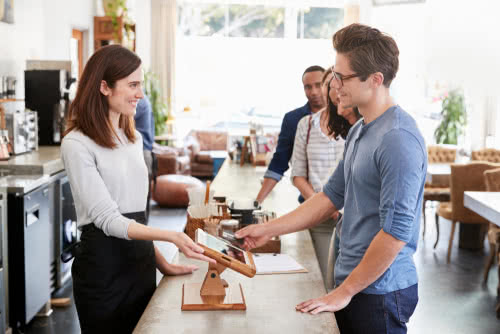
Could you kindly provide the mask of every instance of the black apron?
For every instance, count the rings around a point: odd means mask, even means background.
[[[74,251],[75,259],[72,266],[73,287],[74,297],[82,333],[132,333],[156,288],[156,273],[154,245],[152,241],[128,240],[107,236],[92,223],[83,227],[83,231],[79,245]],[[140,223],[145,224],[145,212],[123,214],[123,215]]]

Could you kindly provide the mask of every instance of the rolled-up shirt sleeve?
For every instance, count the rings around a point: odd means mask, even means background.
[[[331,176],[327,182],[323,187],[323,191],[325,194],[335,206],[336,210],[341,210],[344,206],[345,187],[344,168],[344,160],[342,159],[338,164],[334,172]]]
[[[409,242],[413,234],[413,230],[419,222],[415,221],[417,216],[417,204],[419,197],[423,195],[421,189],[425,171],[425,152],[414,135],[404,130],[394,129],[386,134],[381,144],[375,152],[374,158],[380,172],[381,180],[380,205],[380,216],[381,228],[387,233],[404,242]]]
[[[291,164],[292,169],[291,172],[291,177],[292,183],[294,177],[298,176],[303,177],[307,177],[307,155],[306,151],[307,147],[306,143],[307,139],[308,124],[310,116],[302,118],[299,122],[295,138],[292,157]]]
[[[119,208],[117,204],[111,197],[105,184],[98,171],[95,159],[93,155],[84,144],[77,140],[66,137],[61,146],[61,155],[70,183],[72,193],[75,199],[75,204],[80,212],[85,212],[90,222],[79,222],[79,226],[92,222],[107,235],[123,239],[129,239],[127,231],[130,223],[134,221],[125,217],[119,212]]]

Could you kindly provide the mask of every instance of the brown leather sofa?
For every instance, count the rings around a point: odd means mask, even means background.
[[[214,164],[210,154],[213,151],[228,151],[228,136],[227,132],[202,130],[193,130],[188,135],[185,142],[190,152],[191,168],[191,175],[199,177],[212,177]]]

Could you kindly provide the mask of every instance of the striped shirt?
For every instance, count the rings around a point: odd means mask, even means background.
[[[309,167],[309,182],[316,193],[321,192],[324,185],[337,166],[342,158],[344,147],[344,140],[340,137],[336,140],[328,136],[321,130],[320,123],[322,112],[326,112],[324,109],[312,115],[304,117],[299,122],[295,139],[292,160],[292,166],[291,179],[297,176],[307,177],[307,164]],[[309,125],[309,121],[312,116],[312,120],[308,145],[307,143],[307,136]]]

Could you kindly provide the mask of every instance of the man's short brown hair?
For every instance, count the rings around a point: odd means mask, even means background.
[[[336,32],[333,37],[333,46],[336,51],[344,55],[349,59],[351,68],[355,73],[360,75],[360,80],[365,81],[369,75],[380,71],[384,76],[384,86],[389,87],[392,81],[395,77],[399,66],[399,50],[396,43],[393,38],[388,35],[381,32],[377,29],[365,25],[357,24],[351,24]]]

